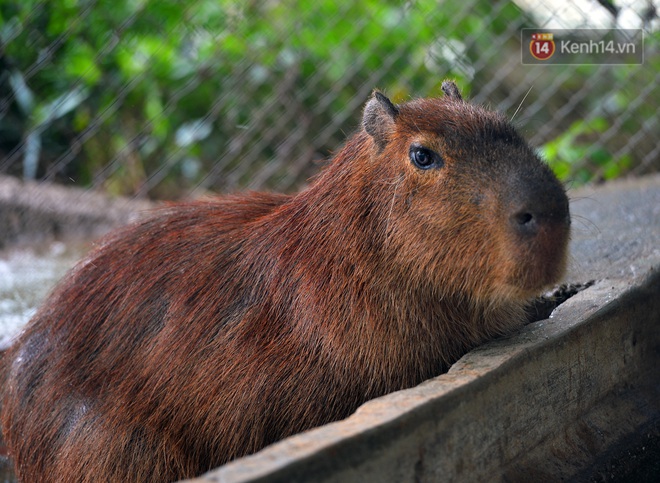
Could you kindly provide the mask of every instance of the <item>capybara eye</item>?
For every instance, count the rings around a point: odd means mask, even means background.
[[[444,164],[439,154],[422,146],[413,143],[410,148],[409,154],[411,162],[418,168],[425,170],[433,167],[440,168]]]

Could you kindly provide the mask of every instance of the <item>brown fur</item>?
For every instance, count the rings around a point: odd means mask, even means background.
[[[22,481],[169,481],[193,476],[299,431],[345,417],[370,398],[415,385],[442,372],[468,349],[523,324],[525,302],[558,278],[563,270],[569,229],[568,203],[561,185],[503,117],[463,101],[454,84],[445,84],[445,98],[415,100],[396,107],[378,93],[365,108],[364,129],[355,134],[309,188],[293,196],[249,193],[167,207],[145,221],[115,233],[61,282],[7,354],[2,429]],[[410,143],[419,143],[441,154],[444,166],[427,170],[416,168],[409,159]],[[516,221],[520,214],[532,214],[532,223]]]

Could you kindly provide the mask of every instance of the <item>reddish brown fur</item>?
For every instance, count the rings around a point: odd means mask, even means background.
[[[3,407],[3,430],[20,478],[25,481],[169,481],[198,474],[296,432],[350,415],[365,400],[416,384],[442,372],[462,354],[487,339],[520,326],[526,301],[561,276],[569,228],[568,203],[560,184],[502,116],[464,102],[453,89],[443,99],[416,100],[395,108],[382,100],[372,100],[365,113],[365,129],[354,135],[309,188],[294,196],[251,193],[167,207],[148,220],[114,234],[61,282],[8,353]],[[409,160],[409,147],[415,141],[442,154],[444,167],[422,171]],[[534,228],[510,220],[520,211],[534,214]]]

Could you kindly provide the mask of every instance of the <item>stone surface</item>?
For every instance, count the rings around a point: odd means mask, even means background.
[[[113,227],[127,223],[139,217],[142,212],[152,208],[154,204],[147,202],[111,197],[88,190],[22,180],[6,176],[0,176],[0,248],[22,244],[31,244],[49,242],[53,240],[86,239],[96,238]]]
[[[660,260],[660,174],[639,179],[623,180],[595,187],[587,187],[568,193],[571,200],[572,232],[571,257],[567,279],[577,281],[585,279],[614,278],[632,278],[653,266],[657,266]]]

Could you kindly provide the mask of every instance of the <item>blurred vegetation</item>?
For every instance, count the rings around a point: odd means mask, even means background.
[[[658,32],[651,36],[646,36],[647,51],[655,54],[646,57],[644,66],[625,65],[600,66],[596,65],[566,66],[579,74],[569,82],[578,86],[587,79],[599,79],[582,101],[578,112],[589,112],[587,116],[576,118],[566,125],[563,131],[547,142],[540,149],[542,156],[548,161],[560,178],[571,181],[575,186],[589,182],[611,180],[630,173],[641,174],[660,171],[660,119],[657,113],[657,107],[660,102],[660,91],[657,87],[660,76],[660,56],[658,52]],[[622,86],[616,90],[613,86]]]
[[[509,31],[511,23],[524,27],[534,26],[532,20],[511,2],[476,1],[467,8],[464,3],[429,0],[406,2],[363,0],[358,2],[310,1],[162,0],[3,0],[0,4],[0,171],[25,177],[75,181],[78,186],[100,186],[113,193],[177,197],[218,171],[219,153],[224,153],[223,173],[209,187],[220,190],[246,186],[256,171],[267,168],[261,188],[290,188],[302,180],[287,178],[286,165],[267,165],[275,158],[287,156],[312,166],[299,170],[305,178],[315,170],[312,161],[327,156],[356,124],[355,114],[366,97],[354,98],[378,85],[396,100],[438,93],[441,80],[450,75],[468,89],[491,81],[503,59],[482,54],[493,48],[494,38]],[[596,141],[615,124],[619,136],[632,136],[644,120],[656,116],[656,103],[635,101],[660,69],[659,57],[647,58],[649,75],[631,72],[630,66],[611,67],[609,75],[623,79],[630,89],[610,93],[611,85],[597,87],[583,99],[580,107],[600,115],[582,121],[576,116],[547,142],[542,151],[562,177],[584,182],[596,177],[615,178],[636,167],[636,160],[629,154],[617,154],[617,141],[595,147]],[[577,88],[600,70],[598,66],[557,66],[555,71],[572,70],[564,89]],[[313,139],[314,149],[286,149],[276,125],[295,126],[297,139]],[[497,45],[504,55],[518,55],[519,41],[515,36]],[[462,56],[446,56],[442,50],[454,40]],[[245,130],[261,129],[263,139],[246,138]],[[553,105],[545,106],[546,116],[552,116]],[[444,43],[438,43],[438,33],[443,32]],[[460,43],[470,36],[470,45]],[[249,158],[250,167],[241,166]]]

